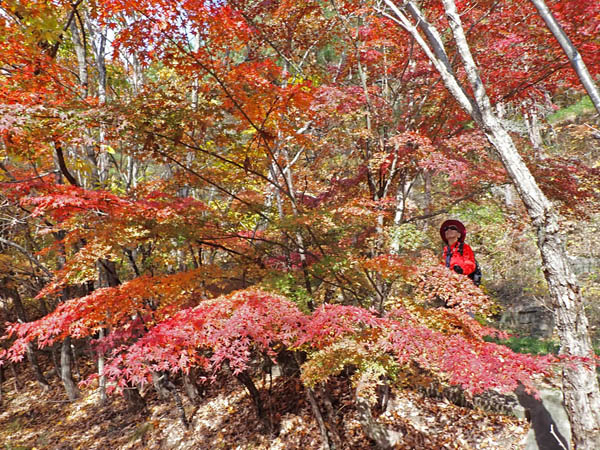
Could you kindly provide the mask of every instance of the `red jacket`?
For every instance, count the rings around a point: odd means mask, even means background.
[[[450,248],[450,256],[449,265],[447,264],[449,247],[447,244],[444,248],[443,257],[443,263],[448,267],[453,270],[454,266],[457,265],[461,267],[465,275],[468,275],[475,271],[476,267],[474,254],[470,246],[466,243],[462,243],[463,248],[462,255],[458,249],[462,242],[458,241]]]

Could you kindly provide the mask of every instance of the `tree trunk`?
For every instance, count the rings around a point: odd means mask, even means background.
[[[369,400],[367,392],[370,392],[367,388],[368,380],[363,377],[358,383],[356,388],[355,397],[356,405],[360,423],[366,435],[375,442],[378,448],[385,449],[392,449],[402,442],[402,434],[392,430],[389,430],[376,421],[371,412],[372,401]]]
[[[98,285],[102,287],[115,287],[119,285],[120,281],[116,272],[116,267],[113,261],[101,259],[97,261],[98,275]],[[105,362],[105,355],[99,351],[98,356],[97,364],[99,379],[99,383],[98,387],[99,391],[99,402],[101,405],[106,403],[108,399],[106,391],[106,375],[104,374]],[[108,329],[102,328],[99,333],[99,340],[103,340],[108,332]]]
[[[562,28],[555,19],[552,13],[547,6],[544,0],[531,0],[531,1],[546,24],[548,28],[552,33],[565,53],[571,65],[575,71],[593,103],[598,113],[600,114],[600,93],[595,85],[594,81],[587,68],[580,54]]]
[[[337,448],[342,448],[342,441],[340,436],[337,430],[335,418],[335,413],[333,405],[326,386],[322,385],[320,390],[321,398],[323,404],[325,408],[327,418],[327,422],[329,426],[327,428],[330,439],[332,443],[332,447],[334,446]]]
[[[257,411],[258,416],[264,426],[267,433],[270,433],[272,430],[272,425],[270,420],[267,416],[260,394],[255,385],[250,375],[246,372],[242,372],[234,376],[245,386],[252,398]]]
[[[76,375],[79,380],[83,379],[83,378],[80,367],[79,361],[79,357],[77,347],[76,345],[72,344],[71,347],[70,345],[71,349],[72,364],[75,370]]]
[[[78,388],[73,379],[71,365],[71,338],[67,337],[63,342],[61,348],[61,368],[60,375],[69,399],[69,400],[74,401],[80,397],[80,393]]]
[[[97,366],[99,378],[99,386],[98,386],[100,397],[99,403],[102,405],[106,404],[108,399],[106,391],[106,377],[104,373],[105,364],[105,360],[103,352],[98,352]],[[105,332],[103,328],[99,331],[99,340],[102,340],[105,336]]]
[[[51,347],[50,352],[51,358],[54,368],[55,375],[60,378],[61,369],[59,368],[61,367],[60,362],[60,353],[58,348],[61,344],[55,344]]]
[[[87,97],[88,87],[88,77],[85,46],[80,35],[80,24],[78,20],[74,20],[70,22],[71,36],[78,62],[78,73],[81,92],[83,98]]]
[[[407,175],[403,173],[398,184],[396,195],[396,209],[394,215],[393,223],[396,228],[404,222],[406,209],[410,192],[415,180],[411,178],[412,179],[407,180]],[[398,236],[394,236],[390,244],[390,253],[395,254],[399,253],[401,243]]]
[[[51,388],[41,369],[38,362],[37,357],[32,344],[28,342],[26,349],[27,357],[35,377],[39,385],[44,392],[46,392]],[[13,304],[18,320],[23,323],[28,322],[28,318],[19,293],[17,289],[2,288],[1,291],[3,295],[12,299]]]
[[[312,389],[307,388],[306,393],[311,409],[319,427],[320,432],[322,440],[322,448],[326,450],[334,450],[335,448],[334,444],[330,442],[325,423],[319,407]]]
[[[190,368],[189,374],[183,374],[183,381],[184,389],[188,398],[192,403],[196,403],[200,398],[202,394],[200,389],[197,384],[195,378],[195,368]]]
[[[105,61],[105,53],[107,37],[104,29],[99,29],[97,33],[98,43],[94,39],[93,46],[96,62],[96,67],[98,74],[98,99],[100,104],[105,104],[107,100],[106,88],[107,86],[107,75]],[[105,184],[108,177],[108,169],[109,163],[108,152],[104,146],[105,134],[105,127],[101,124],[99,131],[98,145],[99,149],[98,162],[98,171],[99,181],[101,185]]]
[[[167,374],[167,377],[163,384],[164,384],[167,389],[172,395],[180,415],[180,419],[185,428],[188,429],[190,424],[186,416],[185,410],[180,396],[175,385],[169,380]]]
[[[163,381],[167,374],[154,371],[152,373],[152,382],[155,389],[161,399],[164,400],[168,399],[169,395],[169,391],[166,387]]]
[[[493,114],[488,101],[478,99],[477,103],[482,113],[480,125],[489,140],[494,146],[527,209],[537,233],[538,246],[542,257],[544,274],[550,290],[555,320],[561,344],[561,354],[582,358],[594,358],[583,301],[576,279],[571,270],[561,241],[557,212],[541,190],[520,156],[510,136]],[[578,449],[600,449],[600,393],[595,368],[581,362],[564,366],[563,373],[563,380],[565,403],[573,432],[574,445]],[[452,10],[454,0],[443,0],[448,12]],[[449,14],[452,23],[459,23],[456,15]]]
[[[510,136],[494,114],[466,39],[454,0],[442,0],[467,77],[475,97],[470,97],[460,84],[447,58],[443,42],[437,30],[427,22],[414,3],[407,1],[406,8],[418,23],[418,29],[412,24],[404,13],[390,0],[384,0],[395,15],[394,20],[413,35],[441,75],[445,85],[464,110],[470,114],[495,148],[528,211],[530,217],[537,232],[538,245],[542,257],[544,272],[552,298],[552,304],[561,344],[561,354],[577,358],[594,358],[583,302],[576,280],[569,267],[560,237],[557,212],[543,193],[519,154]],[[579,449],[600,449],[600,394],[595,368],[580,361],[566,366],[563,370],[563,380],[565,403],[571,424],[575,446]],[[423,30],[429,45],[419,33],[419,29]]]
[[[170,396],[172,396],[179,412],[182,423],[186,429],[189,428],[189,422],[186,416],[185,410],[180,396],[175,385],[170,381],[168,372],[161,372],[153,371],[152,376],[153,384],[161,399],[166,400]]]
[[[15,392],[19,393],[22,387],[22,385],[20,381],[19,380],[17,372],[15,368],[15,364],[11,363],[10,365],[11,371],[13,375],[13,383]]]
[[[50,390],[50,386],[41,369],[38,362],[36,354],[31,343],[27,343],[27,354],[28,360],[32,368],[35,377],[42,391],[46,392]]]
[[[547,156],[544,151],[543,146],[543,141],[541,133],[540,124],[537,115],[536,106],[535,104],[530,106],[527,110],[524,115],[524,119],[525,123],[528,133],[530,141],[535,152],[536,159],[538,160],[546,158]]]
[[[136,386],[129,386],[124,387],[123,392],[124,397],[128,406],[128,410],[131,412],[138,412],[146,409],[146,403],[144,399],[140,394]]]

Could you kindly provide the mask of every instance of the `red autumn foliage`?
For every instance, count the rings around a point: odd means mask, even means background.
[[[471,120],[452,100],[426,57],[390,19],[378,13],[371,2],[282,2],[130,1],[101,0],[84,4],[96,40],[100,30],[111,29],[111,54],[96,55],[97,69],[79,65],[66,41],[74,37],[65,25],[80,3],[34,1],[1,15],[0,134],[2,149],[2,206],[7,212],[0,231],[8,243],[2,287],[23,297],[30,320],[5,326],[1,359],[22,361],[30,343],[44,348],[68,338],[90,341],[96,352],[107,356],[105,375],[119,387],[146,383],[154,372],[188,373],[194,367],[215,378],[226,364],[238,376],[262,358],[276,358],[284,349],[306,358],[304,369],[316,384],[340,370],[335,364],[310,371],[310,365],[340,351],[353,364],[372,360],[384,365],[390,376],[416,365],[475,394],[488,389],[511,390],[520,382],[531,388],[531,376],[548,370],[551,359],[516,354],[483,338],[502,335],[479,322],[490,316],[493,301],[467,278],[449,271],[430,254],[426,220],[461,197],[485,201],[477,193],[506,181],[506,173],[483,134],[473,130]],[[546,96],[573,88],[577,81],[528,1],[458,2],[492,101],[519,109],[522,102],[546,102]],[[537,159],[526,142],[522,150],[546,193],[578,218],[597,210],[599,170],[567,156]],[[598,76],[600,17],[597,2],[555,1],[551,7]],[[423,3],[428,20],[445,30],[448,24],[438,1]],[[391,245],[399,228],[417,223],[415,230],[404,250]],[[100,59],[109,73],[109,89],[101,85]]]

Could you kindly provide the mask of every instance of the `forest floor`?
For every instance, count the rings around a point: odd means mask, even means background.
[[[52,378],[53,389],[43,394],[28,370],[19,373],[22,386],[19,392],[15,391],[14,378],[9,376],[2,385],[3,399],[0,409],[0,450],[149,449],[321,449],[320,433],[301,383],[293,379],[256,380],[276,431],[269,434],[263,432],[250,396],[236,379],[225,377],[208,386],[201,400],[195,405],[183,398],[184,409],[191,426],[185,429],[173,400],[161,400],[152,388],[146,389],[144,396],[147,406],[145,410],[129,411],[120,395],[111,396],[106,406],[98,406],[97,392],[83,389],[81,400],[68,402],[57,377]],[[403,441],[397,449],[522,449],[529,425],[525,420],[456,406],[445,400],[435,400],[410,390],[393,391],[393,407],[377,418],[390,428],[402,433]],[[331,381],[327,387],[331,393],[335,428],[339,437],[337,449],[370,449],[376,447],[363,433],[354,404],[351,384],[347,378],[340,377]],[[24,363],[17,368],[24,369]]]

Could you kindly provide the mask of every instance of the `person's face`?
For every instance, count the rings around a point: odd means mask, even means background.
[[[460,237],[460,233],[456,227],[454,226],[451,226],[447,227],[444,234],[446,238],[446,240],[451,241],[455,241],[459,239]]]

